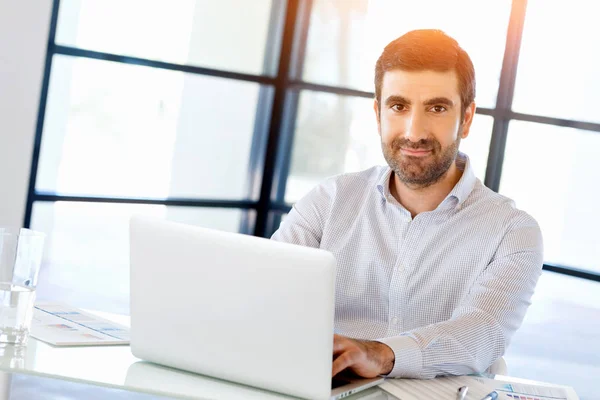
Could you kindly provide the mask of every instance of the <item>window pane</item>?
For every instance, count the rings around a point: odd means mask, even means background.
[[[475,114],[470,131],[469,136],[461,141],[460,147],[460,151],[468,155],[475,174],[482,182],[485,180],[485,175],[486,171],[494,118],[489,116],[480,114]]]
[[[540,224],[544,238],[545,260],[550,263],[579,268],[600,272],[600,237],[597,232],[597,228],[600,224],[600,212],[597,207],[600,202],[600,170],[597,156],[600,152],[600,134],[569,128],[518,121],[512,121],[510,125],[500,188],[501,193],[515,200],[518,207],[530,213]]]
[[[55,56],[52,69],[36,190],[69,194],[139,197],[193,197],[239,199],[248,196],[247,177],[259,88],[258,84],[90,59]]]
[[[351,97],[319,92],[303,91],[300,95],[290,170],[286,186],[285,202],[294,202],[300,198],[327,177],[345,172],[360,171],[376,165],[387,165],[381,151],[372,99]]]
[[[77,0],[62,0],[60,6],[55,43],[89,50],[112,53],[180,64],[185,64],[257,74],[262,74],[267,50],[267,38],[271,13],[272,0],[241,1],[237,0],[179,0],[175,1],[117,0],[87,1]]]
[[[303,77],[307,81],[330,85],[354,88],[374,92],[373,84],[375,63],[386,44],[410,30],[428,28],[441,29],[456,39],[469,54],[474,64],[477,78],[477,102],[479,106],[493,108],[495,104],[504,51],[511,1],[507,0],[488,2],[477,0],[466,0],[459,2],[436,0],[421,2],[406,0],[335,0],[314,0],[311,18]]]
[[[268,219],[269,226],[269,230],[266,232],[265,237],[270,238],[280,226],[284,219],[287,217],[288,213],[280,211],[270,211]]]
[[[135,214],[142,214],[209,228],[234,232],[238,232],[244,211],[236,209],[223,209],[153,205],[61,202],[52,203],[36,202],[33,209],[32,228],[46,233],[47,237],[39,288],[41,297],[58,297],[62,300],[71,300],[83,306],[91,307],[93,302],[100,304],[102,310],[108,305],[102,303],[112,304],[118,309],[124,312],[128,311],[129,299],[129,218]]]
[[[285,201],[292,203],[296,201],[327,177],[343,173],[359,171],[378,165],[387,165],[382,153],[380,138],[378,134],[372,99],[343,96],[321,92],[303,91],[300,95],[298,115],[296,123],[290,171],[286,186]],[[483,179],[487,162],[493,118],[476,113],[469,137],[462,141],[460,149],[471,157],[477,176]]]
[[[577,0],[566,2],[530,0],[528,3],[513,103],[513,110],[524,113],[592,122],[600,122],[600,115],[597,111],[597,105],[600,101],[600,55],[597,50],[600,27],[597,22],[596,3],[585,0]]]
[[[544,270],[537,284],[531,302],[521,326],[514,335],[504,356],[511,376],[526,379],[564,384],[575,388],[579,399],[598,399],[597,387],[600,374],[600,293],[600,282],[568,276]],[[537,400],[539,396],[531,397]]]

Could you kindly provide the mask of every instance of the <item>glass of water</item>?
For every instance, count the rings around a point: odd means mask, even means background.
[[[26,345],[32,320],[36,286],[43,253],[45,234],[26,229],[15,230],[0,227],[0,343],[9,343],[19,346]]]

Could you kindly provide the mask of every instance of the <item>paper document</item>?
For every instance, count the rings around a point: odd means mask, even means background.
[[[480,400],[493,389],[489,389],[485,384],[474,380],[468,379],[469,377],[461,376],[463,377],[449,377],[437,378],[429,380],[409,379],[388,379],[382,384],[379,387],[402,400],[441,399],[454,399],[458,388],[465,385],[469,387],[465,400]]]
[[[57,346],[77,346],[129,344],[130,336],[128,328],[105,319],[93,315],[76,308],[62,304],[52,303],[35,304],[30,335],[39,340]]]
[[[468,391],[465,400],[480,400],[493,390],[499,393],[498,400],[579,400],[572,388],[557,386],[517,383],[474,376],[459,376],[457,377],[442,377],[429,380],[407,379],[388,379],[378,387],[403,400],[417,400],[429,398],[454,399],[458,388],[462,386],[468,386]]]

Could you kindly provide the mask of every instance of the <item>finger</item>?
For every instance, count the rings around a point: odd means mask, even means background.
[[[332,377],[336,375],[347,368],[351,366],[353,363],[350,353],[346,352],[347,353],[344,353],[338,357],[333,361],[332,370]]]
[[[347,352],[351,349],[347,346],[345,345],[341,345],[337,348],[334,348],[333,355],[334,360],[336,358],[342,354]]]
[[[348,348],[349,340],[346,338],[342,336],[338,335],[334,335],[333,351],[334,355],[338,354],[344,351]]]

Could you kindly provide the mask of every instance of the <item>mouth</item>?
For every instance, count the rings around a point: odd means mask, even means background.
[[[423,157],[429,155],[432,151],[433,150],[425,149],[416,149],[402,148],[400,149],[402,153],[403,154],[408,156],[419,157]]]

